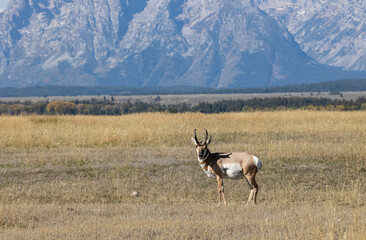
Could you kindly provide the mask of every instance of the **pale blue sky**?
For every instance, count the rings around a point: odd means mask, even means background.
[[[5,10],[8,4],[9,0],[0,0],[0,11],[1,11]]]

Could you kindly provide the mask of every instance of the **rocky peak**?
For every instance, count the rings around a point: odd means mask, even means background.
[[[305,23],[319,15],[305,0],[295,1],[215,0],[79,0],[12,0],[7,10],[0,14],[0,86],[22,86],[55,84],[66,85],[105,85],[134,86],[185,85],[219,87],[258,87],[330,80],[344,77],[358,77],[361,73],[352,73],[334,69],[316,62],[302,50],[306,51],[316,59],[318,54],[332,56],[334,62],[337,56],[331,52],[326,54],[312,45],[316,43],[306,36],[319,37]],[[303,40],[299,47],[294,39]],[[303,15],[299,14],[303,8],[307,10]],[[289,5],[281,7],[281,1]],[[316,6],[321,5],[319,0]]]
[[[309,1],[305,0],[275,0],[271,1],[265,0],[256,0],[260,8],[270,15],[274,17],[288,29],[305,52],[311,57],[322,63],[333,66],[342,67],[348,70],[366,71],[366,2],[361,0],[313,0]]]

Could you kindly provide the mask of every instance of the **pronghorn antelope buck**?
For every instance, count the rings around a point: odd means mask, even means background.
[[[258,191],[258,186],[255,180],[256,173],[261,169],[262,165],[261,161],[255,156],[246,152],[220,153],[211,153],[208,147],[211,141],[211,136],[208,138],[208,132],[205,128],[206,134],[205,141],[199,141],[196,135],[196,128],[194,131],[194,137],[191,138],[196,148],[196,154],[200,165],[209,178],[217,178],[218,188],[218,204],[221,205],[221,199],[225,205],[226,201],[224,195],[224,186],[223,179],[246,179],[251,189],[248,199],[247,204],[251,203],[255,205]]]

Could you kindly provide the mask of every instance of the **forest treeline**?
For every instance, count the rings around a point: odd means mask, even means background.
[[[178,94],[219,94],[242,93],[263,93],[294,92],[329,92],[352,91],[366,91],[366,79],[348,79],[344,80],[339,80],[316,83],[291,85],[263,88],[231,89],[217,89],[204,87],[184,86],[170,86],[148,87],[133,88],[131,87],[105,87],[101,86],[97,87],[89,86],[43,86],[19,88],[13,88],[9,87],[5,88],[0,88],[0,97],[37,97],[60,96],[72,96],[95,95],[99,96],[104,95],[155,95]]]
[[[264,111],[277,111],[303,109],[304,110],[329,111],[349,111],[366,110],[366,98],[362,97],[355,100],[334,100],[326,98],[296,97],[290,97],[256,98],[248,100],[223,100],[212,103],[202,102],[197,105],[192,105],[185,103],[173,104],[167,105],[159,103],[159,96],[155,100],[149,103],[139,101],[133,102],[129,101],[125,102],[119,102],[105,99],[101,100],[94,99],[81,101],[77,100],[73,101],[56,101],[50,102],[46,101],[34,102],[29,101],[23,102],[0,102],[0,115],[29,115],[33,114],[42,115],[120,115],[147,112],[161,112],[176,113],[191,112],[212,113],[235,112]]]

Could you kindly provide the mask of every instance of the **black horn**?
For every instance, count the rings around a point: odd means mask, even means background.
[[[205,139],[204,143],[207,143],[208,137],[208,132],[206,128],[205,130],[206,132]]]
[[[208,137],[208,132],[205,128],[206,132],[206,136],[205,143],[206,145],[210,144],[211,140],[211,136]]]
[[[197,144],[199,143],[199,139],[198,141],[196,134],[196,128],[194,131],[194,137]]]

